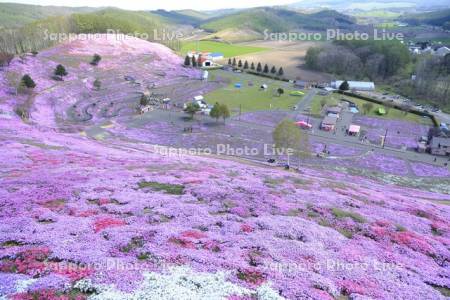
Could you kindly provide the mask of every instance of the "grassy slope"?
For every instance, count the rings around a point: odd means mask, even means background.
[[[22,4],[10,3],[0,3],[0,27],[19,27],[37,20],[42,19],[53,16],[60,16],[69,15],[73,13],[80,13],[91,12],[97,10],[94,8],[83,7],[77,8],[66,7],[46,6],[39,6]]]
[[[230,73],[225,76],[231,80],[230,84],[223,88],[214,91],[206,95],[205,98],[208,103],[213,104],[217,102],[226,104],[232,113],[238,112],[241,104],[242,108],[242,112],[268,110],[270,110],[270,104],[272,104],[272,109],[276,109],[289,110],[300,101],[302,97],[289,95],[289,91],[278,81],[267,79],[252,75],[247,74],[243,75]],[[276,91],[279,87],[283,87],[285,91],[283,95],[279,97],[275,95]],[[260,87],[263,83],[268,84],[269,87],[267,91],[261,91]],[[242,87],[240,89],[233,87],[237,83],[241,83]],[[252,81],[254,85],[252,86],[248,86],[248,81]],[[221,72],[219,76],[224,77],[225,73]],[[216,73],[212,72],[213,79]]]
[[[361,17],[371,17],[376,18],[391,19],[396,18],[401,16],[401,13],[390,11],[389,10],[377,9],[378,10],[373,10],[361,12],[357,13],[356,16]]]
[[[416,25],[425,24],[437,26],[441,26],[445,23],[450,21],[450,9],[445,9],[447,10],[442,10],[424,13],[408,15],[400,19],[407,22]]]
[[[199,12],[193,11],[194,10],[178,11],[177,11],[155,10],[157,11],[155,11],[150,12],[154,15],[157,15],[169,20],[173,23],[187,25],[197,26],[208,16],[203,15]]]
[[[263,51],[265,50],[265,48],[257,47],[245,46],[235,45],[224,43],[209,41],[200,41],[198,43],[200,51],[211,52],[220,52],[224,53],[225,57],[232,57],[246,54],[251,53]],[[188,52],[192,50],[197,50],[197,42],[187,42],[182,44],[181,52],[183,56]]]
[[[354,24],[351,18],[333,11],[322,11],[311,14],[304,14],[289,10],[278,8],[252,8],[211,20],[200,26],[206,30],[216,32],[232,28],[247,28],[262,33],[266,29],[272,32],[279,32],[293,29],[302,28],[316,30],[324,30],[330,26],[337,26],[339,27]]]
[[[186,10],[181,10],[175,11],[179,14],[187,16],[201,20],[205,20],[209,18],[210,18],[209,14],[199,11],[188,9],[184,9]]]
[[[357,105],[361,112],[363,104],[368,102],[360,99],[347,96],[343,96],[338,94],[331,94],[327,96],[321,96],[319,95],[315,96],[311,105],[311,113],[315,115],[319,115],[321,111],[321,102],[324,98],[327,104],[332,106],[338,104],[340,100],[344,98],[353,102]],[[431,121],[429,119],[425,119],[417,115],[409,113],[405,115],[402,111],[395,109],[390,109],[386,115],[381,116],[376,113],[377,109],[382,106],[374,104],[374,109],[366,116],[375,117],[389,119],[393,119],[414,122],[422,124],[431,124]]]
[[[129,11],[118,9],[107,9],[96,12],[84,14],[76,14],[73,16],[80,28],[80,32],[99,32],[106,31],[106,29],[119,29],[123,32],[146,32],[150,34],[153,32],[153,29],[165,27],[173,24],[167,18],[147,12],[139,11]]]

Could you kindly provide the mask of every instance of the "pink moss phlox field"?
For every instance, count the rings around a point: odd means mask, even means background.
[[[390,120],[372,117],[360,116],[356,116],[354,119],[354,123],[366,127],[367,131],[366,135],[371,142],[379,144],[381,143],[381,137],[385,135],[387,129],[386,145],[397,148],[405,147],[408,148],[416,148],[420,136],[427,136],[430,126],[399,120]]]
[[[446,299],[438,288],[448,288],[450,284],[449,264],[450,256],[450,208],[444,204],[450,195],[379,182],[337,171],[304,167],[298,172],[217,158],[187,155],[172,157],[159,155],[154,145],[122,139],[92,139],[82,134],[58,129],[59,118],[44,121],[42,111],[58,111],[49,101],[43,101],[32,107],[35,113],[31,122],[25,122],[13,113],[17,98],[2,94],[1,109],[9,114],[0,115],[0,286],[0,296],[9,299],[85,299],[99,291],[81,290],[76,285],[88,280],[95,286],[103,285],[128,293],[137,292],[150,273],[163,274],[172,267],[187,267],[197,274],[224,272],[227,283],[252,291],[269,288],[286,299],[395,299]],[[127,48],[119,42],[121,50],[96,48],[111,55],[126,52],[150,51],[151,45],[141,42]],[[383,171],[404,170],[404,166],[394,159],[384,159]],[[251,294],[230,292],[227,299],[255,299]],[[73,53],[90,55],[91,51],[83,51],[84,43],[68,49]],[[55,49],[45,55],[58,55],[60,48]],[[168,49],[161,49],[161,56],[170,55]]]

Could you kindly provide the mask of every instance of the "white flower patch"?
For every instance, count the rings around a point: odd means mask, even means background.
[[[26,279],[24,280],[20,280],[16,282],[15,288],[17,293],[22,293],[27,292],[29,286],[30,286],[38,280],[36,279]]]
[[[279,295],[276,291],[272,289],[268,283],[265,283],[256,290],[257,299],[262,300],[284,300],[285,298]]]
[[[169,273],[161,274],[152,272],[144,274],[144,279],[140,287],[133,293],[126,293],[119,291],[111,286],[94,286],[88,281],[81,281],[77,283],[75,287],[83,291],[91,291],[95,290],[97,293],[89,297],[90,300],[139,300],[162,299],[193,300],[201,300],[205,299],[212,300],[221,300],[233,295],[243,296],[246,295],[254,295],[261,300],[283,300],[283,298],[267,284],[260,287],[255,291],[244,288],[232,283],[226,280],[228,273],[224,272],[208,273],[198,273],[186,267],[175,267],[169,269]]]

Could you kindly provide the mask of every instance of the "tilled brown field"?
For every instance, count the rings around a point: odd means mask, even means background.
[[[274,65],[278,68],[283,67],[285,74],[287,78],[318,82],[327,82],[332,79],[330,75],[324,73],[308,70],[304,66],[306,53],[308,48],[318,44],[320,42],[312,42],[308,41],[300,42],[276,41],[255,41],[243,43],[240,45],[246,45],[251,46],[268,48],[267,51],[249,54],[238,57],[239,59],[246,60],[250,63],[253,62],[256,64],[259,62],[264,65],[266,63],[270,66]]]

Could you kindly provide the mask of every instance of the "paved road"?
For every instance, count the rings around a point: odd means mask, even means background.
[[[393,102],[396,104],[403,105],[405,104],[404,99],[403,97],[398,98],[398,95],[391,95],[393,94],[385,95],[378,92],[359,92],[363,95],[366,95],[370,97],[376,98],[378,100],[383,101],[387,103],[389,102]],[[450,124],[450,114],[449,114],[442,112],[431,112],[431,114],[435,115],[439,121],[443,123]]]
[[[297,110],[295,111],[304,111],[308,110],[310,108],[315,95],[317,94],[318,90],[316,89],[310,89],[307,94],[301,99],[297,105]]]

